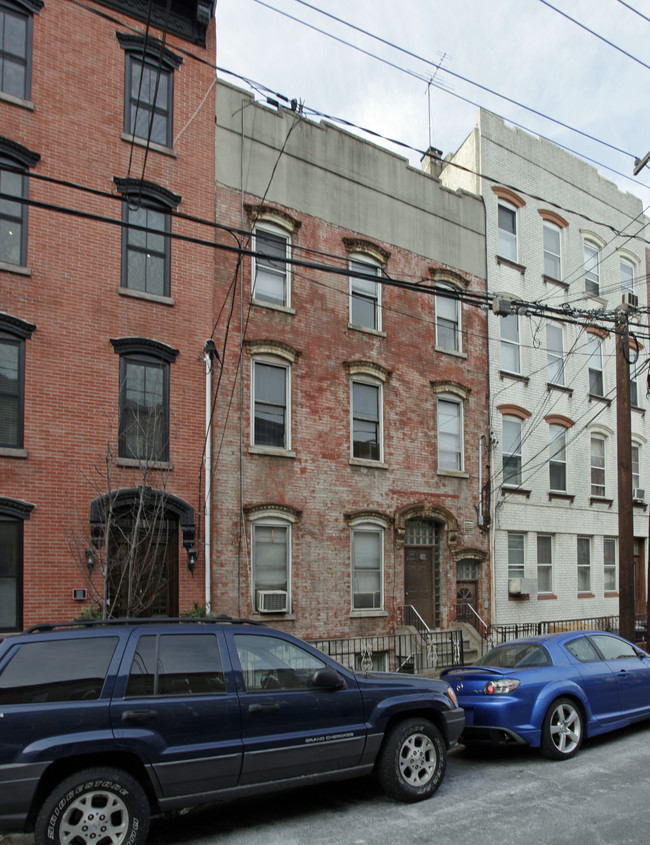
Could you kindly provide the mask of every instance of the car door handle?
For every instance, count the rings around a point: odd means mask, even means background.
[[[258,703],[250,705],[248,709],[249,713],[269,713],[278,711],[280,709],[280,705],[278,703],[260,704]]]
[[[157,711],[153,710],[125,710],[121,716],[122,721],[128,721],[145,722],[154,719],[157,715]]]

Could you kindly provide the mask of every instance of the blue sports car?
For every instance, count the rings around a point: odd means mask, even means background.
[[[584,738],[610,731],[650,717],[650,655],[622,638],[602,631],[573,631],[513,640],[492,649],[474,664],[445,670],[440,674],[451,684],[465,713],[465,727],[460,741],[466,745],[488,742],[495,744],[525,744],[541,748],[542,753],[554,759],[568,759],[578,751]]]

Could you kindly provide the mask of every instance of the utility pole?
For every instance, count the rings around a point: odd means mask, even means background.
[[[634,554],[632,485],[631,462],[631,420],[628,319],[628,304],[617,307],[616,328],[617,445],[618,475],[619,591],[619,634],[632,642],[635,637],[634,593]]]

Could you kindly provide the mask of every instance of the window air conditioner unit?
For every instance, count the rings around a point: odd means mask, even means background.
[[[257,590],[256,597],[257,611],[260,613],[286,613],[288,610],[288,592],[281,590]]]
[[[508,580],[508,591],[510,596],[525,596],[537,593],[537,583],[536,579],[516,578],[512,578]]]
[[[622,304],[627,305],[634,308],[638,308],[638,296],[634,294],[629,292],[625,292],[622,296]]]
[[[633,488],[632,494],[633,500],[641,502],[645,502],[645,489],[641,488]]]

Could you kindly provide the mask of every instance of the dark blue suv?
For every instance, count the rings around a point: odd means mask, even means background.
[[[37,626],[0,643],[0,830],[34,831],[37,845],[141,845],[147,837],[151,816],[252,793],[374,773],[385,791],[398,800],[415,801],[432,796],[444,777],[447,748],[460,737],[465,717],[448,682],[406,675],[351,671],[293,636],[260,625],[223,618],[195,620],[122,620]]]

